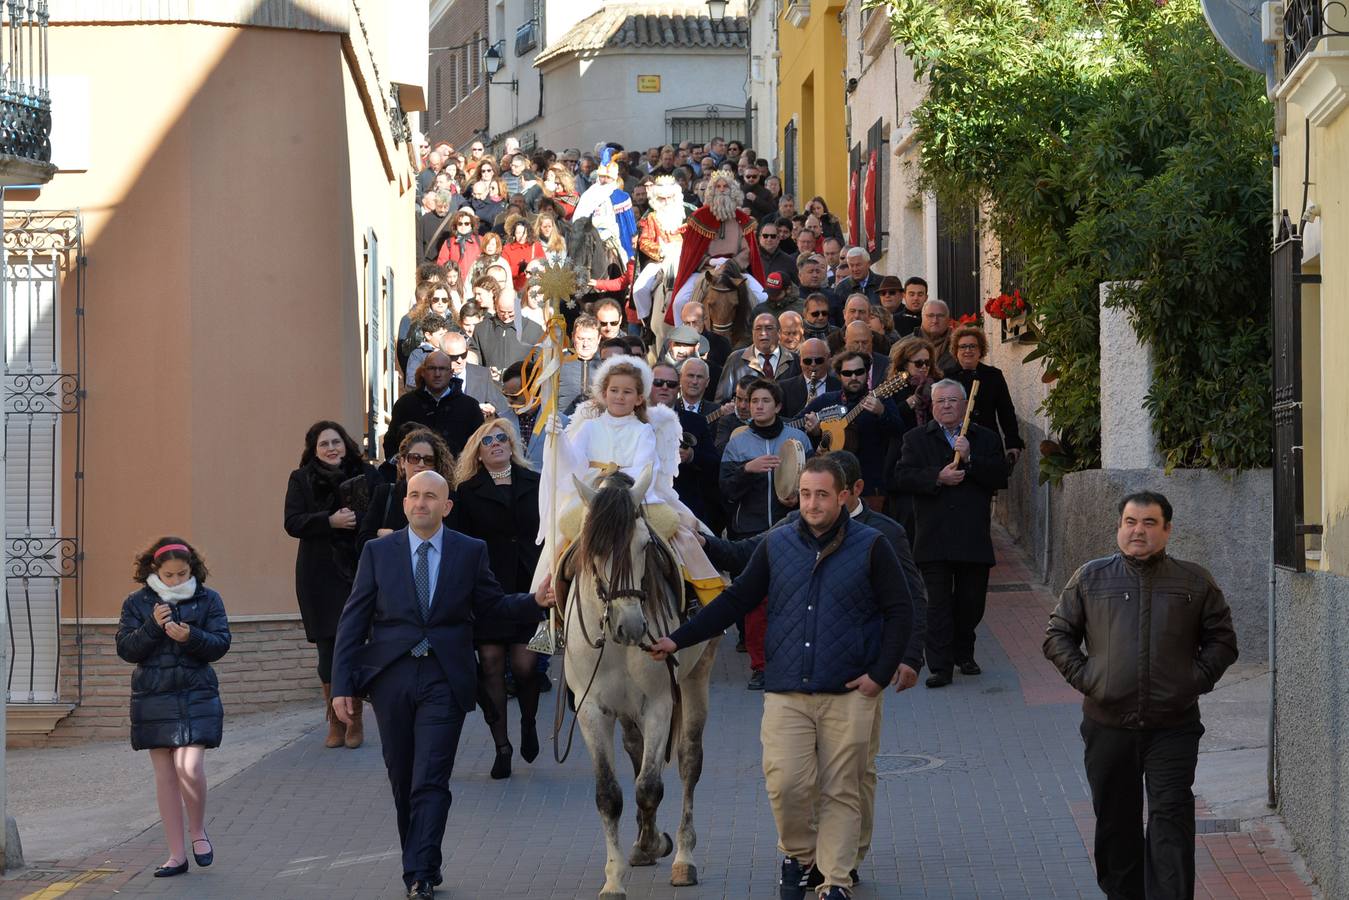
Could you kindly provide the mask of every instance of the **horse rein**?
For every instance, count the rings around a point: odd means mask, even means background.
[[[581,602],[568,603],[566,613],[568,621],[574,608],[582,638],[591,649],[598,651],[594,668],[583,693],[577,701],[564,749],[559,739],[564,713],[565,679],[564,690],[558,692],[554,724],[554,759],[560,765],[570,756],[579,711],[588,697],[598,673],[611,632],[610,614],[614,601],[625,598],[635,599],[645,610],[650,594],[643,588],[627,587],[612,591],[592,565],[591,574],[595,581],[597,594],[603,605],[603,612],[597,638],[592,639],[586,626]],[[671,654],[665,658],[673,701],[671,726],[667,731],[665,758],[667,764],[671,761],[675,730],[680,717],[682,694],[675,672],[679,661]],[[655,638],[648,624],[641,640],[635,645],[639,650],[650,653]],[[660,611],[660,623],[668,630],[669,622],[662,607]],[[652,539],[656,538],[644,516],[638,515]]]

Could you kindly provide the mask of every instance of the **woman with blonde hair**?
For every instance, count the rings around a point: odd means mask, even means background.
[[[579,195],[574,186],[574,181],[570,172],[561,163],[555,163],[546,169],[540,182],[538,196],[532,198],[534,208],[538,210],[538,201],[543,198],[552,199],[562,209],[564,217],[569,221],[579,200]]]
[[[565,237],[554,214],[545,212],[539,214],[535,222],[536,235],[545,250],[545,259],[552,264],[564,264],[567,259],[567,250]]]
[[[527,590],[541,553],[534,541],[539,530],[539,476],[524,459],[519,434],[510,422],[499,417],[482,424],[468,440],[455,468],[456,500],[450,516],[451,528],[487,543],[489,565],[505,593]],[[540,692],[537,672],[538,656],[527,645],[536,628],[508,621],[479,618],[474,624],[474,641],[480,664],[480,696],[484,699],[483,716],[492,733],[497,755],[490,776],[499,780],[510,776],[513,752],[507,725],[506,665],[509,659],[520,713],[520,750],[523,760],[532,763],[540,750],[535,720]]]

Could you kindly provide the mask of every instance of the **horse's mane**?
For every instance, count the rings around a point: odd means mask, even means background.
[[[567,255],[573,264],[590,270],[592,277],[601,278],[607,276],[608,260],[601,236],[588,217],[582,217],[571,222],[570,230],[566,237]]]
[[[593,570],[598,570],[598,565],[607,559],[612,564],[610,590],[631,587],[632,563],[630,549],[636,528],[637,512],[629,490],[634,486],[634,480],[623,472],[615,472],[602,481],[593,500],[589,504],[578,541],[578,553],[589,562]]]

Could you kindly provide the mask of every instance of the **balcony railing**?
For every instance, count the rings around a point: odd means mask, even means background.
[[[1312,50],[1324,36],[1349,36],[1349,7],[1344,0],[1286,0],[1284,16],[1284,50],[1285,73],[1291,72],[1304,55]]]
[[[538,47],[539,37],[539,24],[537,20],[530,20],[517,28],[515,38],[515,55],[519,57]]]
[[[43,162],[51,162],[51,104],[48,81],[47,31],[49,18],[47,0],[3,0],[0,6],[0,87],[0,154]]]

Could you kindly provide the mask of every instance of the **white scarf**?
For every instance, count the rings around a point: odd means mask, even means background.
[[[152,589],[163,602],[174,605],[181,601],[190,599],[197,593],[197,583],[195,577],[191,577],[186,581],[176,586],[171,587],[164,584],[157,574],[152,573],[147,577],[146,585]]]

